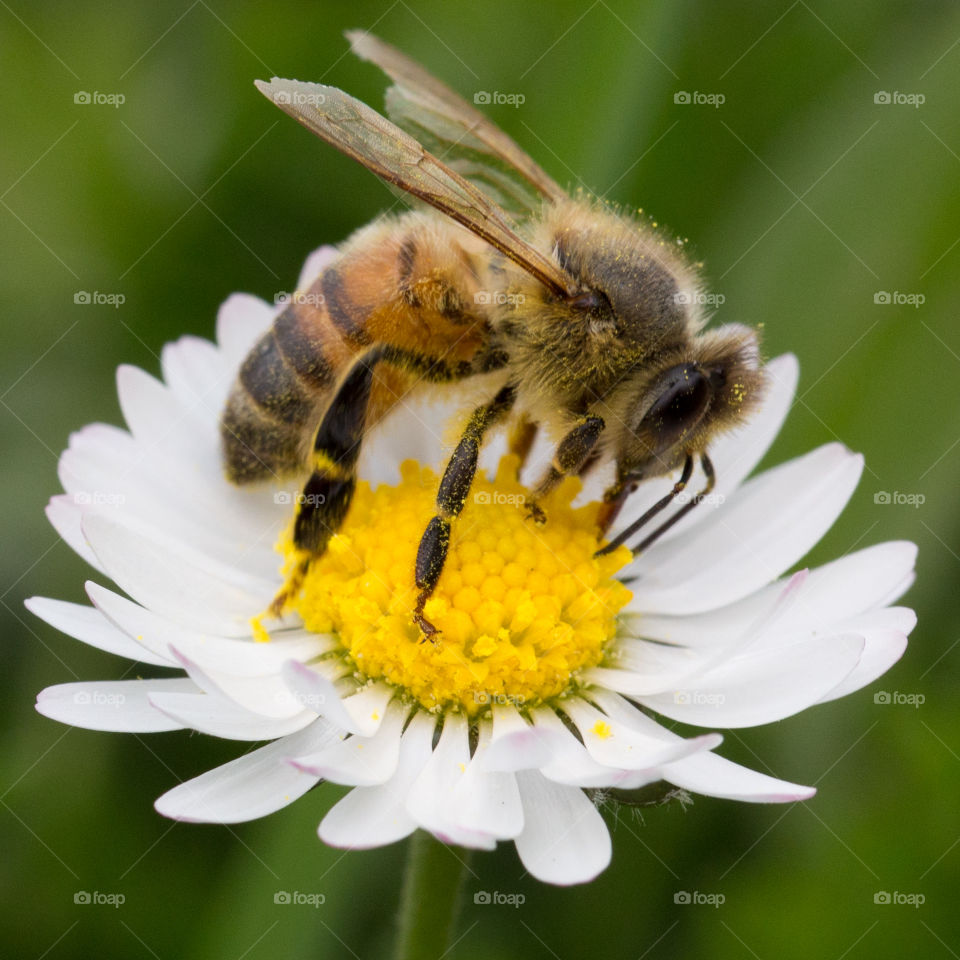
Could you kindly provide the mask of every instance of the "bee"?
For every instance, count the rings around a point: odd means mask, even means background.
[[[764,382],[755,331],[733,324],[706,332],[697,269],[646,224],[590,198],[570,195],[478,110],[399,51],[366,32],[349,32],[353,51],[389,75],[385,117],[336,87],[281,79],[256,83],[261,92],[302,125],[426,207],[368,225],[350,237],[305,293],[292,299],[244,361],[220,421],[226,476],[237,485],[308,473],[295,516],[293,538],[305,559],[270,609],[279,616],[306,571],[344,521],[356,484],[356,467],[364,434],[403,398],[431,383],[449,389],[473,379],[489,387],[489,398],[472,410],[438,486],[435,514],[422,533],[413,573],[419,594],[411,617],[426,639],[436,632],[423,610],[442,573],[453,525],[468,498],[484,437],[498,423],[512,422],[511,447],[524,457],[541,426],[555,442],[553,457],[526,506],[533,522],[545,521],[541,500],[567,475],[581,474],[603,460],[615,463],[615,478],[604,494],[599,523],[604,533],[640,481],[681,471],[670,492],[600,550],[611,551],[647,525],[686,489],[699,459],[706,486],[632,549],[643,550],[702,499],[716,479],[707,451],[713,437],[740,424],[762,394]]]

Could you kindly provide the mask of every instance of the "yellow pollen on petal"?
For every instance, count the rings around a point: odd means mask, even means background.
[[[632,595],[613,575],[632,557],[626,546],[598,558],[597,502],[575,509],[570,505],[581,484],[570,477],[540,503],[548,519],[541,526],[528,519],[524,505],[531,493],[517,481],[518,458],[504,456],[494,482],[478,473],[461,515],[453,520],[445,566],[423,615],[439,632],[427,641],[412,618],[419,591],[413,581],[418,542],[436,510],[437,475],[411,460],[401,465],[402,481],[396,486],[358,484],[347,517],[321,557],[312,559],[291,604],[310,631],[335,634],[359,679],[384,681],[399,688],[406,699],[432,710],[460,710],[473,717],[497,703],[531,707],[578,689],[580,672],[600,663],[616,631],[616,615]],[[289,574],[306,558],[294,545],[289,530],[279,545]]]
[[[271,638],[267,630],[262,623],[263,616],[259,615],[250,619],[250,624],[252,631],[252,635],[255,642],[262,643],[270,642]]]
[[[591,732],[599,738],[604,740],[610,737],[612,733],[612,730],[610,725],[604,721],[598,720],[591,729]]]

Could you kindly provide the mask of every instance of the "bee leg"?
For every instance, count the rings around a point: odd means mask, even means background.
[[[668,493],[654,504],[641,516],[601,549],[596,552],[595,556],[602,556],[616,549],[670,504],[687,486],[692,475],[694,460],[692,453],[687,453],[681,476]],[[683,505],[677,513],[658,527],[632,550],[635,554],[647,548],[657,539],[691,510],[712,490],[715,482],[715,471],[709,458],[705,453],[701,455],[701,464],[708,481],[703,490],[689,502]]]
[[[432,638],[438,631],[423,615],[424,607],[436,586],[445,562],[449,545],[452,522],[462,511],[476,472],[480,448],[486,430],[508,413],[515,399],[516,389],[509,385],[500,390],[490,403],[476,409],[472,414],[461,438],[448,463],[440,483],[436,499],[437,514],[431,519],[421,539],[418,549],[415,568],[415,582],[420,591],[414,611],[413,619],[427,638]]]
[[[329,405],[315,436],[312,460],[313,471],[299,496],[293,535],[294,545],[305,555],[271,604],[269,613],[280,617],[284,608],[297,593],[312,559],[323,554],[331,536],[340,528],[346,515],[356,486],[355,469],[360,450],[375,365],[384,357],[384,348],[375,348],[362,356],[354,363]]]
[[[597,519],[598,528],[602,534],[606,533],[619,514],[628,497],[636,490],[641,478],[637,476],[629,476],[624,478],[619,478],[604,492],[603,501]]]
[[[517,469],[518,475],[522,471],[534,442],[539,428],[538,424],[530,419],[525,413],[512,428],[508,438],[508,452],[519,457],[519,463]]]
[[[595,449],[605,425],[601,416],[589,415],[578,422],[559,443],[552,462],[534,493],[533,499],[526,504],[528,517],[533,519],[538,524],[545,522],[546,517],[539,503],[565,476],[577,473],[586,462]]]

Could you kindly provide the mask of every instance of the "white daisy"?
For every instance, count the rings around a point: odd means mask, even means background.
[[[439,644],[420,643],[409,618],[413,555],[431,504],[435,475],[407,460],[438,464],[447,409],[427,403],[399,408],[365,442],[358,494],[347,523],[308,578],[294,614],[269,627],[269,643],[256,619],[282,584],[275,544],[291,521],[295,489],[234,489],[222,477],[217,420],[240,361],[276,315],[274,308],[248,295],[234,295],[220,308],[217,346],[189,336],[163,348],[163,384],[135,367],[118,370],[119,397],[128,430],[95,423],[74,435],[58,466],[65,494],[51,499],[49,519],[71,547],[128,596],[89,581],[90,606],[34,597],[27,607],[62,632],[106,651],[176,672],[170,678],[63,684],[43,690],[36,706],[45,716],[90,729],[145,732],[186,728],[241,741],[274,741],[165,793],[155,805],[166,816],[189,821],[235,823],[266,815],[291,803],[323,779],[355,787],[321,820],[319,836],[332,846],[367,848],[392,843],[421,828],[448,843],[486,849],[512,839],[527,871],[543,881],[566,885],[590,880],[608,865],[612,843],[589,790],[632,790],[661,781],[690,792],[752,802],[784,802],[809,798],[815,790],[739,766],[718,755],[719,733],[683,738],[655,721],[653,713],[699,728],[735,728],[767,723],[857,690],[877,678],[900,657],[916,618],[910,610],[889,605],[912,583],[915,548],[909,543],[877,544],[817,569],[783,576],[833,524],[858,482],[863,459],[834,443],[747,480],[786,416],[797,381],[796,361],[785,355],[767,364],[771,389],[750,422],[710,448],[719,481],[714,494],[635,560],[624,548],[596,561],[591,502],[605,478],[592,479],[572,507],[573,482],[555,494],[545,528],[534,527],[516,507],[524,491],[505,458],[495,479],[478,475],[474,497],[455,527],[449,562],[426,614],[443,630]],[[671,486],[664,478],[646,484],[632,497],[616,525],[624,528]],[[298,286],[304,289],[335,253],[327,247],[309,258]],[[483,461],[494,468],[506,446],[493,439]]]

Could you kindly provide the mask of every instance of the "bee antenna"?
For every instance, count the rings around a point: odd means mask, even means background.
[[[669,493],[658,501],[613,540],[600,550],[594,556],[602,556],[616,549],[664,509],[685,489],[692,475],[693,467],[693,456],[688,454],[685,461],[682,474]],[[644,551],[692,510],[713,490],[716,480],[715,470],[707,454],[703,453],[700,458],[702,468],[707,480],[702,490],[671,517],[655,529],[635,547],[631,548],[635,556]]]

